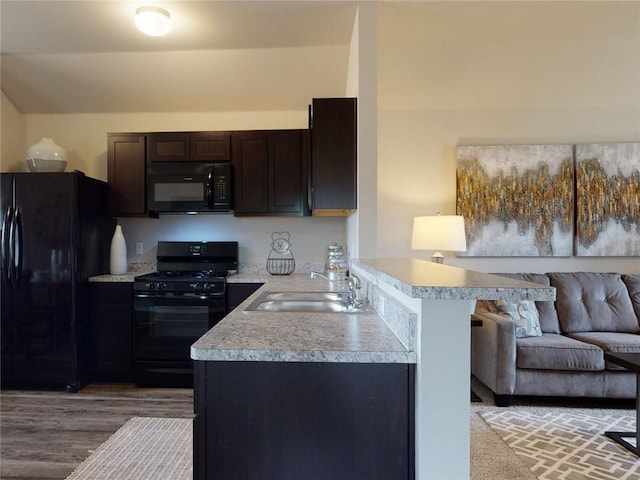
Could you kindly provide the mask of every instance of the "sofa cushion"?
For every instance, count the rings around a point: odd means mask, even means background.
[[[581,332],[569,334],[567,336],[583,342],[590,343],[600,348],[605,352],[616,353],[640,353],[640,335],[628,333],[606,332]],[[612,370],[624,370],[624,368],[610,362],[606,362],[605,368]]]
[[[558,317],[555,305],[553,301],[536,301],[535,303],[538,310],[540,325],[542,332],[549,333],[561,333]],[[526,273],[499,273],[495,275],[499,275],[518,280],[541,284],[546,286],[550,286],[550,279],[546,274]]]
[[[560,370],[577,371],[581,370],[592,371],[603,371],[605,363],[602,349],[593,344],[584,342],[562,335],[545,333],[540,337],[534,337],[520,338],[516,340],[516,368],[527,369]]]
[[[623,281],[627,287],[636,316],[640,323],[640,275],[634,274],[623,274],[622,277]]]
[[[636,333],[640,332],[640,327],[632,306],[628,291],[619,273],[576,272],[574,273],[548,273],[551,285],[556,288],[556,308],[563,333],[598,331]]]
[[[519,338],[535,336],[538,337],[542,335],[539,319],[539,315],[534,301],[524,300],[516,302],[511,302],[504,300],[496,300],[494,304],[498,310],[498,314],[513,321],[516,325],[515,332],[515,336]]]

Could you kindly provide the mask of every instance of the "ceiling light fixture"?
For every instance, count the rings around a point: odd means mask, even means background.
[[[147,35],[156,37],[165,35],[171,30],[170,16],[169,12],[161,8],[152,6],[146,6],[136,9],[136,15],[135,24],[138,30]]]

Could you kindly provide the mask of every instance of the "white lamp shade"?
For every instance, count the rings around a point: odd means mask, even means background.
[[[413,223],[412,243],[411,248],[414,250],[434,250],[457,251],[461,252],[466,251],[466,241],[464,225],[464,217],[457,215],[435,215],[433,216],[427,216],[415,217]]]
[[[135,24],[139,31],[150,36],[162,36],[167,34],[171,30],[170,16],[169,12],[159,7],[145,6],[137,9],[136,12]]]

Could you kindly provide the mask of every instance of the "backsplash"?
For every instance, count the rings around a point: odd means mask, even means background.
[[[239,241],[239,262],[247,269],[264,269],[270,252],[273,232],[289,232],[291,250],[296,263],[296,272],[309,271],[317,264],[324,265],[328,247],[331,243],[346,244],[346,221],[344,217],[234,217],[230,215],[165,215],[158,219],[146,218],[119,218],[127,245],[128,263],[155,263],[157,254],[157,241]],[[136,253],[137,248],[143,249],[141,254]]]
[[[133,274],[144,274],[156,271],[157,266],[157,262],[129,262],[127,272]],[[244,273],[268,275],[266,268],[266,263],[253,263],[239,262],[239,266],[238,273]],[[308,263],[296,262],[295,273],[309,273],[313,271],[322,272],[324,268],[324,264],[314,263]]]
[[[269,274],[266,269],[266,262],[260,263],[255,263],[239,262],[239,273]],[[310,273],[313,271],[322,272],[324,268],[324,263],[305,263],[296,261],[294,273]]]

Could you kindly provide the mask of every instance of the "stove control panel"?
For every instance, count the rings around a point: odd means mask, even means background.
[[[166,283],[164,282],[145,282],[144,284],[144,288],[148,290],[156,291],[160,291],[165,289],[166,287]]]
[[[220,285],[219,283],[199,282],[195,282],[188,285],[195,291],[221,291]]]
[[[134,282],[134,291],[142,293],[161,293],[164,295],[169,294],[192,293],[201,293],[224,295],[225,291],[225,284],[224,280],[213,281],[211,280],[198,280],[193,278],[188,280],[169,280],[165,281],[146,279],[139,279]]]

